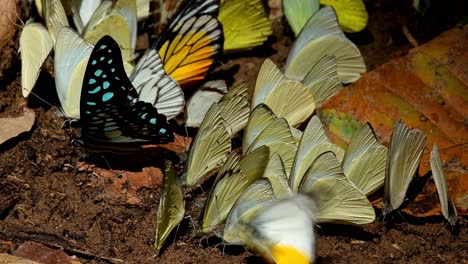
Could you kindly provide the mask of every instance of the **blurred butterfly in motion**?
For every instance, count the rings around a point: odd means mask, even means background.
[[[157,110],[152,104],[138,100],[138,93],[128,78],[123,67],[121,51],[115,40],[109,36],[103,36],[98,42],[91,53],[84,76],[81,94],[80,113],[82,124],[81,140],[85,147],[94,150],[105,152],[121,152],[138,150],[140,145],[149,144],[167,143],[173,141],[173,132],[167,121],[166,116],[159,114]]]
[[[224,42],[222,27],[221,23],[216,18],[219,11],[219,0],[188,0],[181,3],[177,11],[171,18],[162,32],[157,37],[152,48],[158,51],[164,65],[166,72],[184,88],[203,79],[209,71],[213,69],[215,62],[219,60],[221,55]]]

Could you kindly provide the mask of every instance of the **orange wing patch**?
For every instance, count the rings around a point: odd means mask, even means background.
[[[184,88],[198,81],[203,80],[206,75],[214,66],[214,64],[218,59],[222,52],[223,41],[223,37],[221,25],[216,18],[210,15],[202,15],[193,17],[179,23],[173,30],[170,35],[159,49],[159,53],[163,62],[166,72]]]

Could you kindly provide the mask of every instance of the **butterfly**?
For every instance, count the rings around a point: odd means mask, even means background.
[[[260,179],[248,187],[239,197],[229,215],[224,230],[223,239],[230,244],[243,244],[272,263],[312,263],[315,258],[315,237],[314,233],[315,215],[315,204],[309,195],[295,193],[285,197],[277,199],[274,194],[272,186],[267,179]]]
[[[156,239],[155,243],[155,247],[160,250],[171,233],[174,228],[178,226],[183,219],[185,214],[185,201],[175,169],[170,161],[166,161],[164,180],[164,188],[161,194],[157,215]]]
[[[119,43],[122,48],[122,52],[124,59],[128,61],[132,60],[136,44],[137,32],[137,9],[135,0],[120,0],[116,1],[103,1],[93,12],[86,24],[82,23],[83,28],[81,33],[84,39],[94,44],[102,37],[105,35],[110,35]],[[77,23],[77,28],[80,29],[79,14],[75,11],[74,19]]]
[[[442,168],[442,163],[437,145],[434,143],[430,156],[430,163],[434,181],[436,186],[440,204],[442,213],[449,223],[453,226],[457,223],[457,211],[455,206],[452,200],[450,195],[447,181]]]
[[[111,36],[103,36],[98,42],[91,53],[84,76],[80,105],[80,115],[82,123],[81,140],[85,147],[95,150],[116,152],[138,150],[140,145],[154,143],[166,143],[173,140],[173,131],[167,121],[166,116],[159,114],[157,110],[152,104],[138,100],[138,93],[126,75],[122,61],[121,51],[116,41]]]
[[[408,189],[411,182],[416,177],[416,171],[420,163],[426,144],[427,137],[421,130],[409,128],[403,121],[400,120],[394,124],[393,132],[391,136],[388,152],[384,185],[384,214],[386,215],[399,208],[405,200]]]
[[[28,97],[36,82],[39,76],[42,66],[49,55],[53,47],[53,42],[49,33],[45,27],[38,23],[28,22],[23,29],[21,33],[20,40],[21,59],[22,63],[21,68],[21,77],[22,93],[24,97]]]
[[[300,33],[301,30],[307,22],[308,19],[319,10],[320,6],[320,1],[296,0],[291,0],[287,1],[283,1],[283,7],[285,16],[291,28],[296,36]]]
[[[364,61],[359,50],[354,43],[347,39],[339,26],[335,13],[331,7],[324,7],[315,13],[307,22],[298,35],[287,57],[284,73],[290,79],[307,82],[307,75],[315,72],[319,69],[312,69],[325,57],[335,57],[336,70],[340,82],[345,83],[350,83],[359,79],[361,73],[365,72],[366,69]],[[320,66],[321,70],[325,70],[324,66]]]
[[[154,49],[158,51],[167,73],[182,86],[186,87],[203,79],[208,72],[212,70],[222,53],[224,41],[222,26],[216,17],[219,11],[219,0],[213,0],[204,1],[200,0],[189,0],[181,3],[178,10],[168,22],[164,30],[158,36],[152,47]]]
[[[261,0],[221,0],[220,12],[217,19],[222,23],[225,41],[224,44],[224,52],[236,51],[253,48],[262,45],[268,38],[273,33],[272,29],[272,25],[265,11]],[[285,3],[290,1],[284,1]]]

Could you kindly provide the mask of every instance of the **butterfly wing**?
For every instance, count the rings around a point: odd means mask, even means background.
[[[120,0],[116,1],[105,1],[101,3],[90,18],[83,30],[83,38],[94,44],[104,36],[109,35],[111,36],[120,44],[125,60],[130,61],[133,59],[133,53],[136,45],[137,27],[137,14],[135,1],[129,0]]]
[[[226,0],[221,2],[220,12],[218,18],[222,25],[225,39],[224,50],[226,52],[238,50],[249,49],[262,45],[272,33],[272,25],[265,12],[262,0]],[[285,3],[290,1],[284,1]]]
[[[320,1],[316,0],[312,1],[308,0],[290,0],[283,2],[284,7],[284,13],[289,24],[295,35],[297,36],[301,30],[307,22],[309,18],[319,10],[320,6]]]
[[[180,3],[175,15],[173,15],[169,21],[165,30],[166,32],[170,28],[174,28],[178,24],[187,20],[192,17],[196,15],[209,15],[214,17],[218,16],[219,10],[219,0],[186,0]],[[160,36],[154,44],[155,46],[160,41],[164,41]]]
[[[164,70],[162,62],[157,52],[150,48],[142,57],[138,63],[130,76],[130,80],[138,92],[140,101],[144,101],[153,105],[157,108],[159,112],[165,115],[170,120],[182,112],[185,103],[184,94],[178,83],[168,76]]]
[[[164,115],[159,114],[151,104],[138,100],[138,93],[132,85],[125,72],[122,62],[122,56],[118,44],[110,36],[104,36],[96,45],[91,54],[85,73],[81,95],[80,114],[83,124],[81,137],[85,145],[97,145],[113,143],[130,143],[134,144],[157,143],[165,143],[173,140],[173,134]]]
[[[46,28],[38,23],[28,23],[23,29],[21,33],[20,40],[21,58],[22,62],[21,71],[21,77],[22,93],[24,97],[29,96],[39,76],[41,68],[47,58],[53,47],[53,42]]]
[[[206,1],[193,0],[182,3],[178,11],[169,22],[166,28],[158,37],[153,45],[153,49],[158,50],[167,73],[182,86],[185,86],[203,79],[208,72],[214,67],[214,63],[218,60],[222,53],[222,49],[224,42],[222,27],[216,16],[219,10],[219,2],[214,0]]]
[[[166,164],[164,180],[164,188],[161,196],[157,215],[156,240],[155,245],[158,250],[160,250],[174,228],[178,226],[183,219],[185,214],[185,201],[180,186],[175,169],[171,162],[167,160]]]
[[[430,163],[434,181],[436,186],[442,213],[444,216],[452,226],[456,224],[457,220],[457,211],[455,206],[451,198],[449,191],[448,184],[443,171],[442,164],[438,148],[436,144],[434,144],[433,148],[430,155]]]

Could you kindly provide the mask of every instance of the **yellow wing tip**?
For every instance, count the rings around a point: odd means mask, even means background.
[[[363,0],[348,0],[344,1],[326,0],[320,0],[320,3],[324,5],[333,7],[337,15],[338,21],[343,30],[350,33],[354,32],[358,32],[362,30],[367,26],[368,18],[368,14],[365,7]]]
[[[275,261],[278,264],[288,264],[292,263],[297,264],[307,264],[312,263],[312,260],[311,260],[305,255],[301,252],[295,248],[287,245],[276,244],[270,248],[270,252],[272,257]]]

